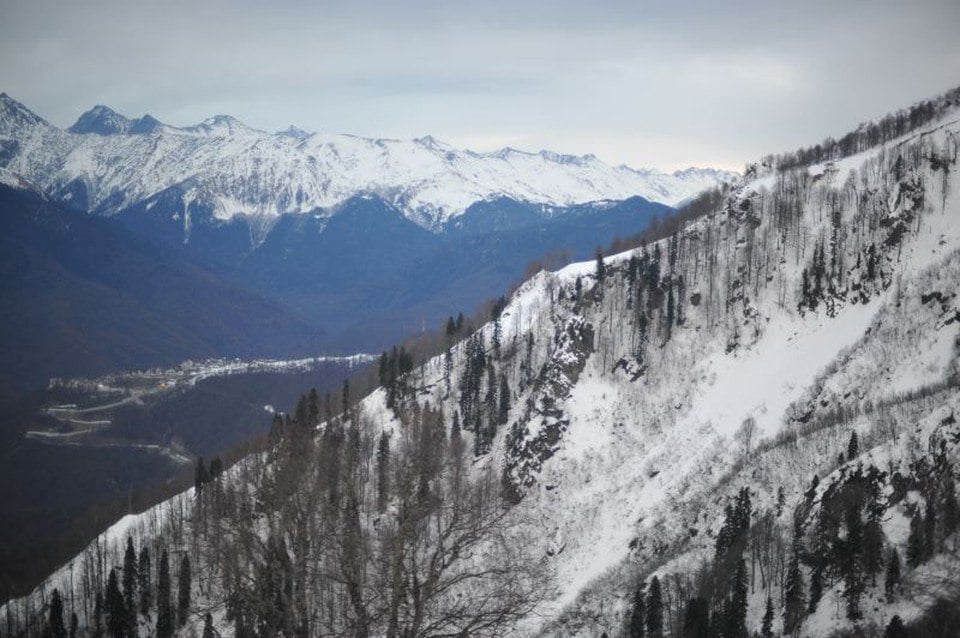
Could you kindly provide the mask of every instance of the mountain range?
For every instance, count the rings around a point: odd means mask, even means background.
[[[609,166],[591,155],[575,156],[546,151],[531,153],[509,148],[487,153],[458,149],[428,136],[411,140],[377,139],[348,135],[308,134],[293,127],[275,134],[254,129],[230,116],[218,115],[191,127],[166,126],[148,114],[132,120],[102,105],[83,113],[74,125],[65,130],[57,128],[5,94],[0,94],[0,164],[36,183],[55,199],[89,211],[110,215],[176,187],[179,191],[181,223],[185,237],[189,236],[193,202],[203,205],[214,219],[226,221],[238,214],[261,219],[262,226],[287,213],[316,213],[327,217],[341,204],[360,193],[378,195],[423,227],[437,231],[477,202],[501,198],[563,207],[600,200],[617,200],[635,196],[674,206],[714,184],[731,181],[736,175],[728,171],[692,168],[672,173]]]
[[[346,385],[336,411],[305,395],[289,421],[276,420],[267,449],[146,512],[125,516],[28,596],[4,606],[8,626],[34,627],[55,587],[86,628],[105,620],[94,600],[138,548],[202,565],[204,583],[176,613],[188,630],[246,635],[247,627],[310,635],[431,635],[522,635],[537,636],[668,635],[950,635],[957,625],[960,434],[960,299],[960,189],[956,178],[960,145],[960,89],[807,149],[765,158],[724,194],[702,199],[656,238],[629,250],[533,275],[478,329],[404,358],[383,357],[375,391],[355,399]],[[118,592],[116,617],[147,633],[167,610],[151,607],[129,620]]]
[[[708,169],[690,169],[671,174],[607,166],[592,156],[574,157],[548,152],[533,154],[507,149],[492,154],[458,150],[428,137],[405,141],[311,134],[293,128],[274,134],[255,130],[228,116],[218,116],[191,127],[171,127],[148,115],[131,120],[102,105],[91,109],[66,131],[54,126],[4,93],[0,97],[0,166],[7,186],[41,193],[44,208],[85,214],[99,222],[75,220],[75,240],[92,225],[131,236],[133,246],[153,245],[164,259],[203,268],[205,277],[273,304],[286,316],[272,331],[254,331],[257,355],[288,356],[290,343],[302,343],[302,326],[309,326],[315,337],[301,354],[378,350],[460,311],[470,311],[520,278],[527,264],[561,248],[580,258],[617,237],[629,236],[670,215],[673,205],[711,186],[727,184],[735,174]],[[15,376],[31,377],[103,373],[95,357],[79,357],[85,346],[54,348],[62,357],[28,359],[47,364],[28,371],[21,366]],[[181,319],[203,310],[211,316],[238,316],[238,310],[209,306],[221,297],[207,294],[199,304],[166,304],[162,312]],[[131,348],[122,365],[168,365],[184,348],[135,357],[144,348]],[[249,348],[235,349],[226,338],[217,353],[203,346],[195,356],[255,354]],[[57,315],[35,288],[19,287],[35,291],[39,298],[21,300],[41,316]],[[28,322],[6,323],[5,332],[12,344],[30,344],[20,331]],[[100,252],[111,268],[146,277],[143,268],[120,266],[124,258]],[[84,334],[75,328],[86,320],[62,315],[60,334]],[[141,326],[152,325],[119,309],[113,316]],[[195,343],[197,333],[170,335],[182,344]],[[34,245],[29,250],[51,255],[50,247]],[[95,309],[104,300],[94,295],[87,305]],[[11,212],[3,221],[14,225],[20,218]],[[94,241],[84,240],[91,255],[97,251]],[[150,328],[148,337],[166,333]],[[42,233],[29,236],[42,243]]]

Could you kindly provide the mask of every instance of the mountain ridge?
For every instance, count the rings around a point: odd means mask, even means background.
[[[212,207],[217,218],[225,221],[236,214],[273,217],[286,213],[308,213],[316,209],[332,209],[350,197],[364,193],[378,194],[420,225],[435,231],[474,203],[501,196],[554,205],[570,205],[635,196],[670,205],[689,198],[705,188],[737,179],[735,173],[714,169],[687,169],[670,173],[605,164],[592,155],[574,156],[548,151],[530,152],[507,148],[485,153],[456,148],[429,136],[404,140],[303,132],[299,129],[273,134],[252,128],[230,116],[218,115],[190,127],[172,127],[146,115],[134,121],[100,104],[82,115],[71,128],[60,130],[5,94],[0,114],[0,135],[18,146],[4,161],[7,168],[41,184],[54,197],[103,214],[113,214],[175,185],[196,185],[184,198],[185,203],[200,197]],[[74,189],[83,189],[83,202],[75,200]]]

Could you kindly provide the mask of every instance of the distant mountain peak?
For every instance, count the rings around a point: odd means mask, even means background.
[[[165,125],[150,114],[146,114],[132,122],[128,132],[135,134],[147,134],[164,129]]]
[[[48,124],[44,119],[34,113],[24,105],[4,92],[0,94],[0,132],[11,132],[28,127]]]
[[[216,115],[189,127],[168,126],[149,114],[133,120],[102,104],[87,111],[66,132],[49,125],[6,95],[0,101],[0,135],[4,136],[10,168],[50,192],[71,198],[71,204],[106,214],[119,212],[179,185],[192,185],[182,196],[184,206],[201,198],[221,222],[237,215],[268,218],[333,208],[362,192],[376,193],[421,227],[437,230],[477,202],[501,195],[522,202],[565,207],[600,200],[620,200],[636,195],[672,206],[727,178],[704,173],[682,176],[609,165],[591,155],[571,155],[548,150],[531,152],[508,147],[492,152],[477,152],[455,147],[431,135],[410,139],[371,138],[336,134],[312,134],[293,126],[274,134],[258,130],[229,115]],[[111,136],[127,137],[121,150],[112,146]],[[158,147],[150,137],[162,135],[166,143]],[[44,136],[33,135],[33,128],[42,123]]]
[[[184,130],[191,132],[214,136],[225,136],[240,133],[254,133],[259,132],[233,116],[221,114],[206,119],[199,124],[185,129]]]
[[[286,137],[301,140],[310,137],[311,133],[291,124],[286,128],[276,132],[275,136]]]
[[[88,134],[109,135],[129,133],[133,121],[105,105],[96,105],[81,115],[78,119],[67,131],[76,134]]]

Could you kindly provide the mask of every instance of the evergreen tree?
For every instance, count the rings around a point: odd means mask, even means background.
[[[201,638],[216,638],[216,633],[213,627],[213,622],[211,613],[207,612],[205,616],[203,633]]]
[[[809,602],[807,610],[807,614],[813,614],[816,610],[823,593],[823,570],[822,562],[818,562],[811,571],[811,580],[809,596]]]
[[[918,507],[914,512],[911,518],[907,547],[907,564],[913,569],[924,561],[924,552],[926,544],[924,538],[924,529]]]
[[[882,524],[879,516],[875,516],[871,514],[864,528],[863,549],[863,572],[871,577],[871,583],[875,584],[876,580],[876,574],[880,572],[882,568],[883,538]]]
[[[747,597],[748,591],[748,581],[745,561],[741,558],[738,562],[731,585],[731,594],[726,606],[724,622],[725,626],[724,638],[747,638],[746,618],[748,601]]]
[[[377,464],[377,510],[382,513],[386,510],[389,494],[389,435],[384,431],[379,438],[376,458]]]
[[[103,627],[102,622],[104,610],[104,603],[102,591],[98,585],[95,594],[93,618],[94,632],[94,636],[101,636]]]
[[[644,600],[645,586],[645,582],[641,579],[634,592],[632,607],[628,628],[628,638],[644,638],[645,634],[645,604]]]
[[[785,504],[785,494],[783,486],[779,486],[777,491],[776,512],[776,517],[778,518],[782,515]]]
[[[658,577],[654,576],[651,580],[645,606],[646,618],[646,627],[648,635],[652,638],[658,638],[662,636],[663,624],[663,607],[661,587]]]
[[[49,608],[49,633],[52,638],[66,638],[67,634],[64,622],[64,611],[63,602],[58,589],[54,588],[52,592]]]
[[[203,486],[209,479],[207,471],[205,467],[203,457],[199,457],[195,467],[195,495],[199,498],[201,494]]]
[[[955,485],[951,470],[947,468],[947,477],[944,483],[943,506],[943,519],[942,526],[944,539],[950,536],[960,527],[960,507],[957,500]]]
[[[141,549],[139,557],[138,572],[139,588],[139,612],[144,615],[148,613],[152,600],[151,567],[151,562],[148,548],[145,544]]]
[[[510,405],[510,389],[505,375],[501,374],[498,395],[499,404],[498,415],[498,423],[501,425],[505,425],[508,420]]]
[[[902,618],[898,615],[894,615],[890,622],[887,626],[884,634],[885,638],[908,638],[909,635],[903,622]]]
[[[683,629],[683,634],[684,638],[710,638],[711,634],[709,612],[709,603],[705,598],[699,597],[695,597],[687,600],[684,612]]]
[[[848,460],[852,460],[859,455],[859,445],[857,433],[855,429],[851,434],[850,440],[849,441],[846,455]]]
[[[308,398],[308,412],[307,416],[309,425],[313,426],[319,424],[320,408],[319,396],[316,388],[312,388],[309,393]]]
[[[127,614],[127,610],[123,595],[121,592],[115,569],[111,569],[108,577],[108,581],[106,599],[106,608],[108,619],[107,628],[109,633],[112,638],[124,638],[128,633]]]
[[[453,449],[457,455],[462,449],[462,437],[459,411],[455,409],[451,426],[451,432],[450,437],[452,450]]]
[[[800,571],[798,554],[799,548],[795,547],[789,564],[784,595],[784,605],[783,622],[785,634],[792,634],[798,630],[803,619],[806,606],[805,595],[805,585]]]
[[[128,536],[124,557],[123,578],[123,588],[128,619],[127,623],[131,632],[135,626],[138,603],[137,589],[138,577],[137,556],[133,544],[132,537]]]
[[[71,612],[70,619],[70,625],[69,634],[70,638],[77,638],[78,632],[78,618],[76,612]]]
[[[937,540],[937,520],[936,509],[933,504],[937,500],[934,498],[929,498],[926,507],[924,521],[923,546],[923,560],[928,560],[938,551]]]
[[[901,571],[900,558],[897,550],[894,548],[891,552],[886,572],[885,583],[884,582],[885,591],[888,601],[892,599],[898,587],[900,579]]]
[[[178,617],[179,625],[183,626],[186,622],[190,607],[191,597],[191,584],[192,579],[190,562],[188,554],[184,554],[181,561],[178,579]]]
[[[772,598],[768,595],[766,603],[766,607],[764,615],[762,619],[761,634],[762,638],[772,638],[773,634],[774,609],[773,605]]]
[[[863,550],[863,537],[862,524],[859,509],[856,505],[852,504],[846,508],[846,515],[847,537],[844,545],[842,565],[845,585],[844,594],[847,606],[847,617],[854,621],[861,617],[860,606],[860,598],[863,588],[863,580],[861,572],[861,558]]]
[[[168,554],[165,548],[161,554],[158,573],[157,594],[157,607],[156,638],[170,638],[173,634],[174,627],[173,624],[171,602],[171,585]]]

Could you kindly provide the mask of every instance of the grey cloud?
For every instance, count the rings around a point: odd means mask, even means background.
[[[0,9],[0,87],[57,124],[67,125],[93,103],[105,103],[132,116],[148,112],[174,124],[189,124],[215,113],[230,113],[261,129],[277,129],[293,123],[306,129],[399,137],[431,133],[455,144],[484,142],[594,154],[612,162],[667,168],[699,163],[737,167],[759,155],[814,141],[960,83],[960,3],[954,2],[605,2],[539,1],[466,3],[456,2],[272,2],[60,3],[7,0]]]

